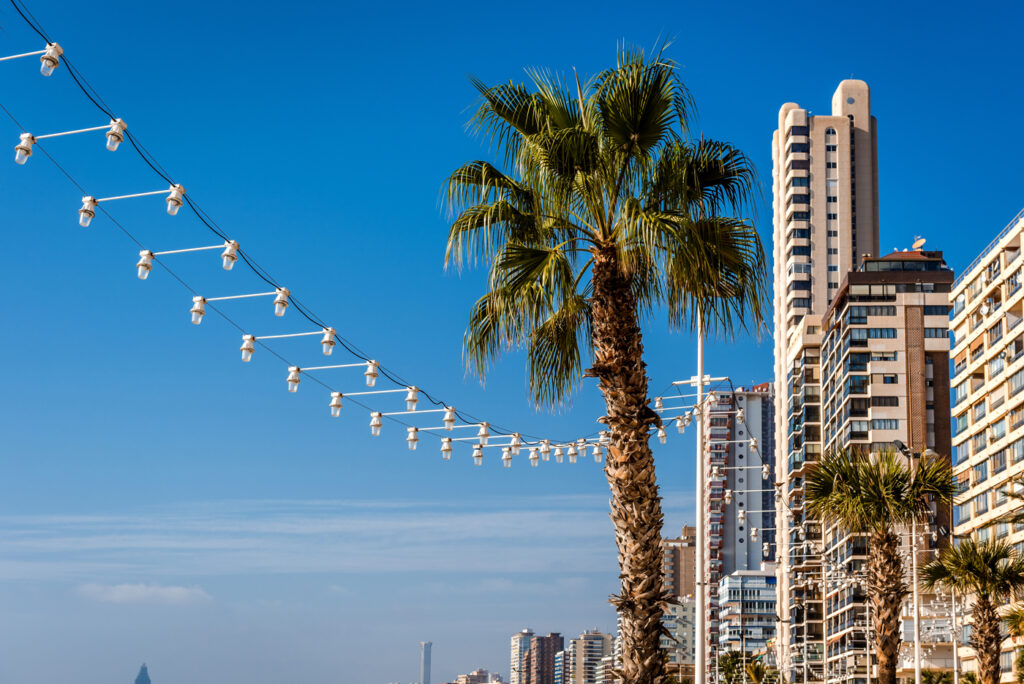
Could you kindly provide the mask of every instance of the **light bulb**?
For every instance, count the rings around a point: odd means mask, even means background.
[[[451,456],[452,448],[452,441],[450,437],[442,437],[441,449],[442,455],[443,460],[450,460]]]
[[[371,429],[371,436],[380,436],[382,424],[381,415],[383,415],[379,412],[372,412],[370,425]]]
[[[489,428],[489,423],[483,421],[480,425],[477,435],[479,442],[480,446],[486,446],[490,435]]]
[[[82,227],[88,227],[91,221],[95,216],[95,209],[97,205],[96,199],[90,196],[82,197],[82,206],[78,212],[80,216],[79,222]]]
[[[575,464],[577,461],[578,452],[575,445],[569,445],[567,452],[570,464]]]
[[[105,147],[110,151],[116,151],[119,145],[124,139],[124,133],[126,129],[126,123],[121,119],[111,120],[111,126],[106,135],[107,142]]]
[[[770,469],[768,464],[766,464],[762,466],[762,478],[766,480],[769,479],[770,475]]]
[[[707,402],[711,404],[713,404],[717,402],[717,394],[713,391],[712,391],[708,393],[707,398]]]
[[[254,351],[254,346],[255,336],[248,334],[244,334],[241,349],[241,358],[243,362],[250,362]]]
[[[283,317],[289,304],[288,298],[290,294],[289,290],[285,288],[278,288],[276,291],[276,295],[274,301],[274,313],[276,317]]]
[[[770,546],[768,542],[764,542],[762,545],[762,555],[763,557],[767,557],[770,553]]]
[[[205,304],[206,300],[200,296],[195,296],[193,299],[193,305],[190,310],[191,316],[191,322],[195,325],[200,325],[205,314]]]
[[[408,427],[407,430],[408,434],[406,440],[410,451],[415,451],[418,443],[418,428],[414,427]]]
[[[49,77],[60,64],[59,58],[63,53],[63,49],[56,43],[49,43],[46,48],[43,55],[40,58],[41,65],[40,72],[44,77]]]
[[[758,442],[756,438],[752,437],[749,442],[749,446],[751,450],[757,450],[758,448]]]
[[[518,456],[519,455],[522,443],[521,434],[519,433],[513,433],[512,438],[510,442],[510,448],[512,455]]]
[[[342,406],[342,392],[331,392],[331,399],[329,406],[332,417],[340,417]]]
[[[170,193],[166,199],[167,207],[167,213],[173,217],[177,214],[183,203],[183,196],[185,192],[185,188],[179,184],[170,185]]]
[[[744,523],[746,518],[746,513],[744,509],[742,509],[738,512],[737,517],[737,519],[740,524]]]
[[[301,380],[300,373],[300,369],[293,366],[289,368],[289,374],[287,378],[287,387],[289,392],[293,393],[297,392],[298,387]]]
[[[744,409],[740,408],[737,412],[736,416],[737,422],[743,422],[745,418],[745,413]]]
[[[335,341],[336,331],[334,328],[326,328],[324,331],[324,335],[321,341],[322,349],[323,356],[330,356],[336,343]]]
[[[659,411],[664,409],[663,401],[662,397],[656,397],[655,400],[655,411]]]
[[[610,431],[604,430],[599,433],[600,435],[599,442],[603,445],[607,445],[611,443],[611,438]]]
[[[222,266],[223,270],[230,271],[238,260],[237,252],[239,248],[239,242],[232,240],[225,241],[225,248],[221,255],[222,259]]]
[[[415,387],[409,387],[407,393],[405,400],[406,404],[406,410],[411,412],[416,410],[418,399],[418,389]]]
[[[657,429],[657,436],[661,444],[667,444],[667,434],[664,426],[659,426]]]
[[[483,455],[482,446],[478,444],[473,447],[472,457],[474,465],[478,466],[482,465],[482,459]]]
[[[731,504],[733,497],[733,493],[731,489],[725,489],[723,499],[726,504]]]
[[[561,447],[556,447],[555,452],[555,457],[556,463],[563,463],[563,451]]]
[[[33,152],[33,146],[35,142],[35,138],[29,133],[22,133],[20,136],[20,141],[16,146],[16,155],[15,160],[17,164],[24,165]]]
[[[752,527],[750,531],[750,537],[751,541],[757,541],[758,537],[758,528],[754,527]]]
[[[456,421],[455,408],[448,406],[450,407],[445,407],[445,412],[443,418],[443,423],[445,430],[450,431],[453,429]]]
[[[146,280],[152,268],[153,253],[149,250],[143,250],[139,252],[140,259],[137,264],[137,275],[140,280]]]
[[[371,360],[367,362],[367,367],[364,373],[367,387],[373,387],[378,377],[378,369],[379,365],[377,361]]]
[[[550,455],[551,451],[550,440],[544,439],[542,442],[540,449],[541,456],[542,460],[546,462],[550,460]]]
[[[538,467],[539,461],[539,456],[537,447],[530,447],[529,452],[529,457],[530,463],[532,467]]]
[[[600,463],[602,459],[602,453],[600,445],[594,443],[592,450],[592,455],[594,459],[595,463]]]
[[[510,447],[506,446],[502,448],[502,460],[504,468],[510,468],[512,456]]]
[[[678,433],[683,434],[685,429],[686,423],[683,417],[676,418],[675,425]]]

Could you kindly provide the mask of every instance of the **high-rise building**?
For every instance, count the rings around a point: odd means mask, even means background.
[[[666,611],[663,623],[668,634],[661,637],[661,647],[665,654],[668,674],[674,679],[684,678],[692,680],[696,646],[699,641],[696,636],[696,614],[695,597],[690,596],[677,599],[677,603],[670,605]]]
[[[151,684],[151,680],[149,676],[148,671],[147,665],[143,662],[134,684]]]
[[[550,633],[546,636],[534,636],[531,640],[529,656],[529,665],[530,679],[523,684],[554,684],[555,668],[555,655],[564,650],[564,639],[559,633]]]
[[[534,633],[528,629],[524,629],[511,637],[510,658],[510,667],[509,684],[527,684],[528,680],[529,672],[527,665],[527,658]]]
[[[553,662],[553,680],[554,684],[568,684],[568,662],[566,650],[561,650],[555,654]]]
[[[705,499],[708,524],[705,575],[707,579],[706,596],[708,613],[707,662],[711,662],[718,647],[718,591],[720,578],[736,571],[760,569],[762,563],[774,557],[775,502],[774,493],[774,386],[768,382],[749,388],[739,387],[732,391],[716,390],[704,416],[708,478]]]
[[[693,596],[695,588],[695,566],[696,528],[692,526],[684,526],[678,538],[662,539],[663,553],[663,565],[664,587],[673,597]]]
[[[453,684],[498,684],[502,682],[501,677],[495,673],[490,673],[485,669],[481,668],[467,674],[460,675],[455,679]]]
[[[568,653],[570,677],[565,684],[596,684],[601,662],[604,657],[612,653],[612,636],[596,630],[588,630],[576,638],[571,640]]]
[[[955,280],[951,294],[952,312],[952,456],[956,489],[952,520],[953,530],[957,536],[971,535],[980,540],[995,538],[1009,539],[1020,547],[1024,534],[1016,527],[992,523],[1021,504],[1007,495],[1024,469],[1024,328],[1020,325],[1024,317],[1024,271],[1020,257],[1024,235],[1024,211],[1020,211]],[[961,649],[967,663],[975,658],[971,649]],[[1003,659],[1013,660],[1012,644],[1006,643],[1010,650],[1003,654]]]
[[[822,643],[822,600],[819,589],[809,586],[794,587],[789,577],[801,568],[794,563],[805,559],[790,556],[798,524],[811,541],[821,532],[803,514],[801,500],[805,464],[815,461],[821,452],[820,391],[820,320],[837,294],[843,275],[860,265],[862,255],[877,253],[879,219],[877,197],[877,125],[870,108],[870,92],[866,82],[844,79],[834,93],[830,115],[814,115],[795,103],[785,103],[779,111],[778,128],[773,134],[774,278],[774,338],[775,394],[780,409],[776,415],[776,470],[782,496],[778,504],[777,544],[780,633],[777,639],[778,659],[791,681],[818,682],[823,677],[823,653],[802,645]],[[794,606],[801,606],[796,622],[791,613]],[[784,514],[794,507],[793,522]]]
[[[425,642],[420,642],[421,650],[420,677],[420,684],[430,684],[431,668],[431,656],[432,642],[427,641]]]
[[[765,649],[769,641],[775,637],[776,611],[776,569],[774,564],[766,563],[763,570],[748,570],[736,571],[722,578],[720,585],[720,646],[723,651],[734,651],[749,656]]]
[[[950,452],[949,351],[949,293],[954,279],[940,252],[916,251],[895,252],[882,258],[865,258],[859,269],[846,275],[821,323],[820,372],[822,441],[825,452],[854,451],[867,454],[895,450],[894,440],[901,441],[917,454],[929,448],[947,459]],[[828,580],[829,572],[840,568],[848,574],[863,574],[868,554],[866,537],[832,524],[814,535],[823,541],[803,540],[792,540],[794,569],[814,556],[817,567],[794,573],[794,583],[825,588],[824,635],[827,683],[849,680],[867,684],[866,636],[867,605],[859,586]],[[940,506],[931,520],[936,535],[925,535],[927,548],[918,554],[921,565],[943,540],[936,530],[949,528],[949,511]],[[929,655],[926,669],[944,669],[952,665],[947,632],[944,645],[933,641],[922,646]],[[832,566],[821,564],[821,547]],[[921,602],[934,604],[933,597],[924,596]],[[910,619],[903,628],[912,634]]]

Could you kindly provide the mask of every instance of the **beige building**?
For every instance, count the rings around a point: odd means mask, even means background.
[[[597,684],[598,678],[603,675],[601,665],[603,659],[607,656],[612,654],[613,640],[611,635],[602,633],[596,630],[589,630],[572,640],[567,650],[569,665],[568,669],[569,677],[564,680],[563,684]]]
[[[662,540],[663,554],[663,572],[665,589],[674,597],[694,596],[695,586],[695,568],[696,528],[692,526],[683,526],[680,537]]]
[[[860,265],[861,255],[877,253],[878,232],[876,119],[871,115],[869,87],[863,81],[843,80],[833,95],[831,115],[814,115],[792,102],[782,106],[773,140],[774,270],[774,340],[776,415],[776,477],[782,495],[777,505],[776,557],[779,562],[779,629],[777,658],[791,681],[821,681],[823,655],[803,643],[821,643],[823,615],[820,592],[810,586],[794,587],[789,579],[796,572],[805,570],[810,559],[796,552],[796,525],[810,529],[799,508],[795,519],[788,518],[790,500],[800,502],[805,464],[816,460],[821,451],[820,397],[820,320],[834,299],[845,274]]]
[[[990,525],[993,521],[1020,504],[1006,495],[1013,479],[1024,474],[1024,325],[1024,295],[1021,250],[1024,237],[1024,214],[1022,210],[956,280],[951,294],[953,345],[952,397],[953,417],[952,455],[957,492],[953,513],[953,530],[956,535],[972,535],[979,539],[1008,538],[1024,552],[1024,530],[1014,530],[1004,524]],[[1002,656],[1004,668],[1003,681],[1012,681],[1012,645],[1008,642]],[[971,649],[961,648],[966,670],[975,669]]]

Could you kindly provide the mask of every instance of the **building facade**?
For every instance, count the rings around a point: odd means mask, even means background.
[[[527,684],[529,670],[527,661],[531,643],[534,633],[528,629],[523,629],[511,637],[510,652],[510,665],[509,684]]]
[[[952,456],[957,495],[954,504],[952,525],[957,536],[971,535],[978,539],[1001,538],[1010,540],[1024,552],[1024,531],[992,522],[1020,504],[1006,495],[1013,486],[1013,480],[1024,473],[1024,325],[1024,272],[1020,258],[1024,232],[1024,214],[1023,210],[1003,229],[989,245],[956,279],[950,297],[952,342]],[[965,669],[975,669],[973,653],[964,647]],[[1013,660],[1012,649],[1003,653],[1003,659],[1009,665]],[[1005,667],[1003,680],[1012,681],[1011,668]]]
[[[612,653],[612,636],[596,630],[588,630],[576,638],[571,640],[567,655],[569,662],[569,678],[565,684],[597,684],[598,677],[601,673],[601,660]]]
[[[696,528],[692,526],[683,526],[680,537],[662,540],[663,552],[663,566],[664,588],[674,597],[694,596],[696,570],[695,561],[696,539]]]
[[[843,80],[833,95],[830,115],[815,115],[794,103],[785,103],[779,111],[778,128],[773,134],[774,282],[774,339],[775,393],[779,408],[775,425],[775,465],[780,495],[777,507],[776,556],[778,560],[779,634],[776,640],[777,659],[790,681],[818,682],[823,679],[823,653],[813,646],[822,642],[824,613],[820,588],[806,584],[797,587],[791,580],[797,573],[809,571],[816,559],[802,542],[820,540],[820,527],[804,515],[802,499],[805,466],[817,460],[821,452],[820,387],[820,320],[837,294],[842,277],[861,263],[862,255],[877,253],[879,216],[877,198],[877,123],[870,110],[870,89],[863,81]]]
[[[550,633],[546,636],[534,636],[531,640],[529,658],[529,679],[522,684],[555,684],[555,655],[564,650],[564,639],[559,633]]]
[[[427,641],[425,642],[420,642],[421,650],[420,677],[420,684],[430,684],[431,670],[431,656],[432,642]]]

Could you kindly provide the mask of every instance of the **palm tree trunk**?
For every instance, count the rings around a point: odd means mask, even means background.
[[[611,516],[615,528],[622,592],[610,599],[621,617],[622,656],[621,673],[623,684],[659,684],[664,676],[664,664],[659,643],[663,629],[661,621],[667,598],[663,585],[661,535],[663,518],[652,453],[649,444],[649,428],[661,420],[648,406],[647,385],[642,340],[634,298],[629,281],[621,272],[614,250],[601,250],[596,254],[593,269],[593,340],[595,359],[589,374],[596,375],[605,400],[611,443],[605,469],[612,493]]]
[[[908,593],[903,574],[903,566],[899,553],[900,540],[898,535],[891,531],[871,533],[871,545],[867,568],[869,587],[872,604],[878,666],[878,684],[896,684],[897,657],[901,641],[901,609]]]
[[[1001,676],[999,662],[1002,638],[1000,631],[1001,622],[998,613],[989,596],[979,595],[976,599],[973,610],[973,626],[970,641],[978,659],[981,684],[998,684]]]

